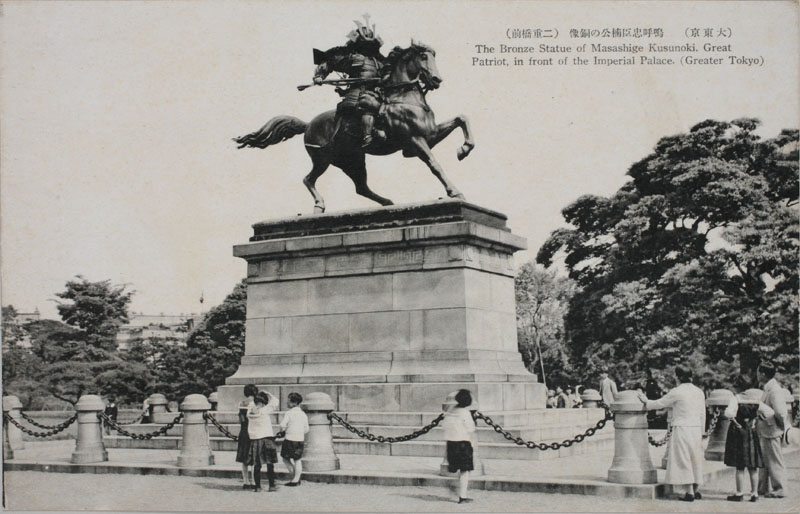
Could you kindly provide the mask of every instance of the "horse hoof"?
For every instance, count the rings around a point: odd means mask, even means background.
[[[466,156],[468,156],[472,149],[472,146],[467,145],[465,144],[460,147],[457,152],[457,157],[459,161],[463,160]]]
[[[457,193],[453,194],[452,193],[448,195],[452,198],[463,200],[466,200],[465,196],[461,193]]]
[[[315,205],[314,210],[314,214],[320,214],[325,212],[325,208],[326,207],[322,206]]]

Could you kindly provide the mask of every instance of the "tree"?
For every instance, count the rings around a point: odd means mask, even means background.
[[[109,280],[94,282],[90,282],[79,274],[76,279],[67,282],[65,291],[55,295],[70,302],[58,302],[57,309],[63,321],[69,325],[85,331],[87,342],[92,345],[109,350],[116,350],[116,343],[115,338],[120,326],[128,321],[127,307],[134,292],[125,290],[125,285],[112,285]]]
[[[575,283],[567,277],[558,277],[554,271],[547,271],[530,261],[521,267],[515,279],[515,289],[519,348],[526,366],[533,372],[539,374],[542,381],[546,386],[548,377],[564,382],[573,379],[572,368],[565,342],[564,319],[569,301],[575,292]]]
[[[25,338],[25,332],[17,317],[17,312],[13,305],[2,306],[2,342],[3,348],[8,348],[17,347]]]
[[[246,308],[246,281],[242,280],[221,304],[211,309],[197,327],[188,335],[185,346],[169,346],[160,356],[157,366],[156,387],[167,392],[172,397],[181,398],[188,394],[199,393],[207,394],[225,383],[225,379],[237,370],[244,352]]]
[[[616,365],[624,381],[648,367],[665,370],[698,348],[710,364],[718,360],[736,364],[740,372],[750,374],[762,359],[778,361],[789,373],[798,370],[797,348],[798,236],[798,130],[785,130],[776,138],[762,141],[754,131],[760,123],[752,118],[729,122],[705,121],[693,127],[688,133],[662,138],[651,155],[632,165],[628,172],[630,180],[612,197],[583,196],[562,211],[572,228],[556,230],[538,252],[537,261],[547,266],[563,251],[565,265],[580,288],[570,305],[566,323],[570,348],[586,374],[593,374],[600,362]]]

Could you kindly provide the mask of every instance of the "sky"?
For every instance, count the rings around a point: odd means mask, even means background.
[[[457,130],[433,150],[449,177],[471,202],[506,214],[511,231],[528,239],[529,250],[515,255],[518,266],[532,258],[551,232],[565,224],[559,212],[582,194],[611,195],[624,183],[627,167],[649,154],[660,137],[683,132],[704,119],[730,120],[744,116],[761,118],[764,138],[798,125],[797,2],[436,2],[283,2],[277,1],[173,2],[43,2],[11,0],[0,4],[0,298],[24,312],[38,308],[44,317],[57,318],[55,296],[74,275],[126,285],[135,292],[130,310],[149,314],[198,312],[220,303],[247,271],[245,262],[232,256],[232,246],[248,242],[254,222],[312,212],[313,200],[301,182],[311,167],[300,136],[271,148],[238,150],[230,138],[256,130],[273,116],[288,114],[307,121],[339,100],[329,86],[298,91],[295,86],[312,81],[312,49],[343,45],[355,19],[369,12],[387,51],[396,45],[408,46],[412,37],[433,47],[444,84],[427,98],[439,122],[461,113],[469,118],[477,146],[465,161],[455,159],[463,138]],[[647,43],[732,44],[731,54],[763,58],[763,65],[474,67],[475,45],[603,44]],[[431,201],[446,195],[442,187],[420,160],[395,156],[366,158],[371,188],[398,203]],[[333,166],[317,182],[330,212],[378,206],[354,194],[351,181]],[[570,28],[643,27],[663,29],[663,39],[579,40],[569,36]],[[558,30],[554,39],[507,39],[508,28]],[[689,39],[687,28],[722,29],[730,38]]]

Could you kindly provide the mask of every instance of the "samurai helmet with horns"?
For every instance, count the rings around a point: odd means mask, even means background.
[[[369,43],[379,47],[383,44],[383,40],[375,34],[375,24],[369,25],[370,17],[368,13],[361,16],[364,18],[364,24],[358,20],[353,20],[357,27],[357,28],[351,31],[347,36],[352,43]]]

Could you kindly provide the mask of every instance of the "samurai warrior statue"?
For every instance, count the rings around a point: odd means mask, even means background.
[[[362,148],[369,146],[373,140],[373,129],[376,115],[381,105],[381,100],[378,88],[385,59],[379,50],[383,43],[382,39],[375,34],[375,25],[369,25],[369,15],[364,15],[365,24],[355,20],[356,28],[348,34],[348,41],[344,46],[334,47],[324,52],[314,49],[314,61],[317,65],[314,76],[314,84],[320,84],[333,71],[346,74],[349,82],[345,89],[336,89],[343,98],[337,107],[337,126],[341,125],[342,118],[351,117],[356,119],[360,117],[362,137],[361,142]],[[378,133],[379,138],[383,135]]]

